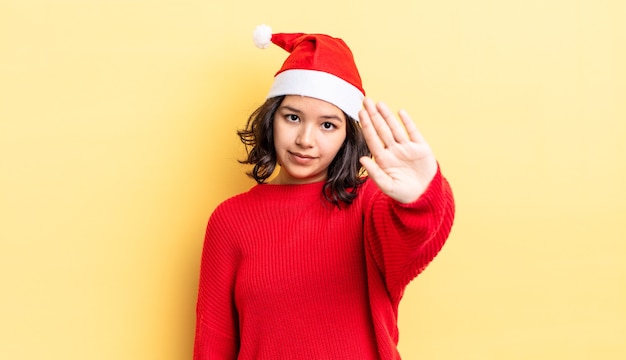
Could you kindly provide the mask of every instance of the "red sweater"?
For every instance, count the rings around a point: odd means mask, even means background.
[[[423,195],[412,204],[401,204],[384,195],[371,180],[367,180],[351,205],[340,209],[321,198],[323,182],[301,185],[256,185],[249,191],[229,199],[216,208],[208,223],[202,257],[198,300],[194,356],[195,360],[250,359],[260,360],[295,359],[400,359],[398,351],[397,309],[406,285],[422,271],[441,249],[450,231],[454,215],[454,203],[450,187],[439,171]]]

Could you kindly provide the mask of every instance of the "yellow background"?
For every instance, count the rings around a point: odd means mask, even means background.
[[[619,0],[388,1],[378,2],[320,0],[309,4],[290,1],[108,0],[0,0],[0,359],[190,359],[199,258],[206,219],[220,201],[251,186],[237,160],[244,153],[235,133],[264,96],[286,53],[274,46],[262,51],[254,47],[250,33],[257,24],[268,23],[278,32],[324,32],[344,38],[353,49],[369,96],[408,110],[432,146],[457,195],[458,216],[450,241],[430,268],[409,286],[400,310],[401,351],[405,359],[625,359],[626,350],[626,3]]]

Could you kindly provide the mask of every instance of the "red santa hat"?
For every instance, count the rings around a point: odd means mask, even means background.
[[[326,101],[336,106],[358,122],[358,113],[362,106],[362,102],[365,96],[360,77],[351,51],[343,40],[322,34],[286,33],[272,34],[271,28],[266,25],[259,25],[254,32],[254,41],[257,47],[264,49],[272,42],[290,53],[280,70],[276,74],[267,98],[284,95],[299,95],[311,97]]]

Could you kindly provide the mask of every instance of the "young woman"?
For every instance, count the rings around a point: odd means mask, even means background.
[[[266,48],[270,41],[288,51],[290,55],[276,75],[266,102],[252,114],[245,129],[238,132],[248,149],[248,157],[242,162],[254,165],[249,174],[259,183],[246,192],[230,198],[217,207],[209,219],[202,256],[197,312],[194,359],[398,359],[397,309],[405,288],[436,256],[449,234],[454,219],[454,203],[451,189],[440,171],[432,151],[406,112],[399,111],[399,121],[386,106],[366,98],[352,54],[342,40],[321,34],[272,34],[268,27],[262,26],[255,31],[256,45]]]

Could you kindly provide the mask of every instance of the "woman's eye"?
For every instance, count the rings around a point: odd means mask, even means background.
[[[298,121],[299,119],[299,117],[298,116],[293,114],[289,114],[288,116],[287,114],[287,119],[290,121]]]
[[[334,128],[334,124],[330,122],[325,122],[322,124],[322,128],[326,130],[329,130]]]

